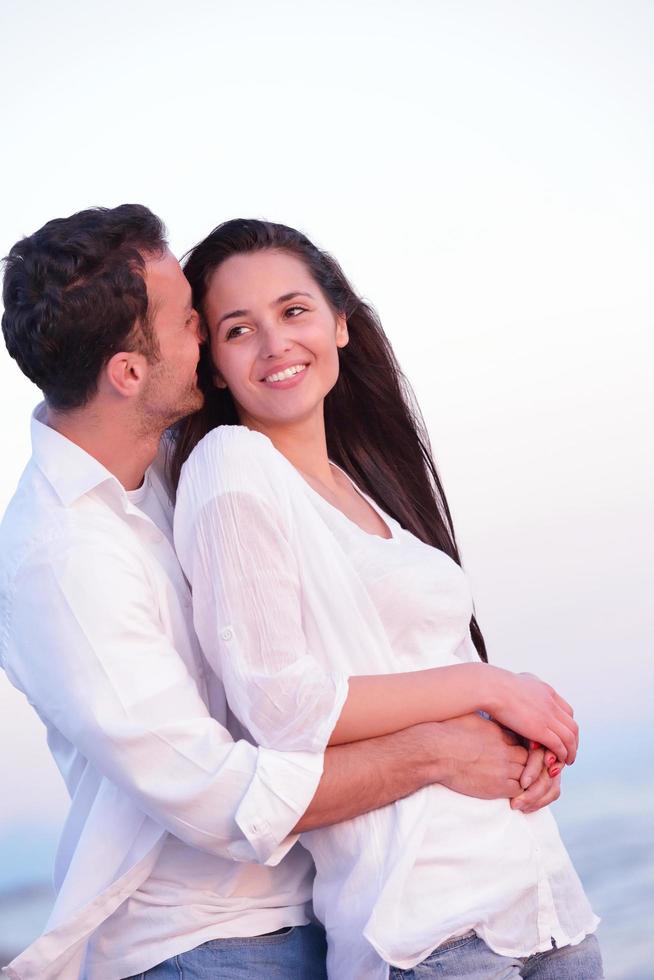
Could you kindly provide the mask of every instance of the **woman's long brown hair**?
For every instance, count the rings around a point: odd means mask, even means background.
[[[409,385],[401,371],[375,311],[357,296],[335,259],[312,244],[301,232],[283,225],[252,219],[234,219],[221,224],[185,256],[184,271],[192,287],[194,305],[201,315],[210,276],[230,256],[272,249],[289,253],[303,262],[335,311],[346,316],[350,343],[339,351],[340,368],[338,381],[324,402],[328,455],[385,511],[424,542],[440,549],[461,565],[450,511],[432,456],[425,425]],[[176,424],[168,466],[173,486],[177,486],[182,466],[199,439],[216,426],[240,422],[230,392],[212,385],[209,353],[205,346],[200,365],[200,379],[206,398],[202,410]],[[470,625],[472,638],[481,660],[487,661],[485,642],[474,615]]]

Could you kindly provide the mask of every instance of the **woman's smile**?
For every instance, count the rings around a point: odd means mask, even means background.
[[[305,363],[296,363],[288,367],[280,367],[275,371],[262,378],[262,382],[273,388],[282,389],[293,387],[301,382],[306,371],[309,365]]]

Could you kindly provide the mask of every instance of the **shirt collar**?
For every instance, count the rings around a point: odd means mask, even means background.
[[[128,504],[126,492],[116,477],[94,457],[44,422],[45,410],[45,403],[40,403],[32,413],[31,426],[32,457],[55,491],[64,507],[69,507],[83,496],[103,484],[107,484],[119,497],[123,505]]]

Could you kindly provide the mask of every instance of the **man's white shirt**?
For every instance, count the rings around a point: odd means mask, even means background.
[[[98,461],[44,423],[37,408],[32,421],[32,455],[0,527],[0,661],[12,683],[24,692],[46,726],[49,746],[68,787],[72,802],[55,863],[56,901],[44,934],[4,970],[12,978],[114,980],[137,973],[213,937],[257,934],[307,921],[305,905],[310,893],[310,860],[299,847],[280,864],[297,839],[289,835],[315,793],[322,771],[323,755],[304,752],[281,753],[233,739],[224,726],[228,716],[221,687],[205,665],[193,630],[190,592],[170,542],[171,507],[163,483],[151,468],[142,491],[130,495]],[[181,896],[179,904],[165,907],[159,926],[151,913],[167,897]]]

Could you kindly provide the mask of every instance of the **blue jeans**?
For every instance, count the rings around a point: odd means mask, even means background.
[[[390,967],[390,980],[432,980],[450,977],[459,980],[516,980],[521,977],[527,980],[603,980],[603,970],[599,945],[594,935],[587,936],[579,945],[551,949],[525,958],[502,957],[493,951],[472,932],[458,938],[443,943],[429,957],[412,969],[404,970]]]
[[[264,980],[327,980],[326,965],[326,941],[324,931],[316,925],[295,926],[283,932],[261,936],[212,940],[194,949],[176,956],[129,980],[253,980],[258,977]]]

